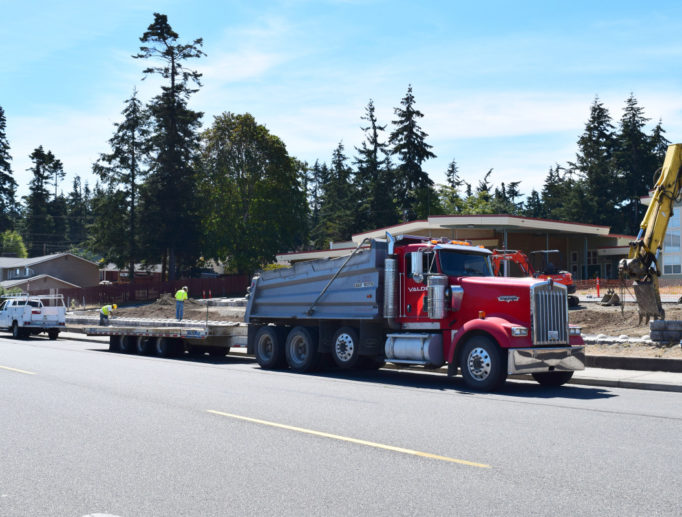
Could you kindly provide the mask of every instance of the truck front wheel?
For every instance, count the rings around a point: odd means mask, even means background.
[[[292,370],[303,373],[312,371],[317,367],[320,358],[318,351],[317,337],[313,331],[305,327],[297,326],[292,329],[287,338],[285,346],[285,350],[287,362]]]
[[[574,372],[572,371],[556,371],[552,372],[541,372],[533,373],[532,376],[540,385],[548,387],[556,387],[561,386],[569,381],[572,377]]]
[[[334,335],[332,341],[332,355],[334,360],[338,367],[346,369],[353,368],[358,361],[359,353],[359,341],[357,331],[351,327],[341,327]]]
[[[460,359],[460,366],[463,378],[468,387],[482,391],[494,391],[500,388],[506,379],[507,371],[503,353],[493,339],[484,335],[477,335],[468,339],[463,347]]]
[[[271,326],[264,326],[259,328],[255,336],[255,357],[259,365],[263,369],[277,369],[282,368],[285,364],[284,337],[283,329]]]

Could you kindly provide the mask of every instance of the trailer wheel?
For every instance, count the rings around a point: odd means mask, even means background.
[[[176,347],[175,344],[171,338],[161,337],[157,337],[155,343],[154,350],[156,355],[160,357],[169,357],[175,354]]]
[[[287,362],[292,370],[303,373],[313,371],[319,363],[320,357],[318,350],[317,336],[309,328],[298,326],[292,329],[289,334],[286,341],[285,350]]]
[[[51,329],[49,330],[48,331],[48,336],[49,340],[55,340],[57,339],[59,334],[59,330],[55,329]]]
[[[133,336],[122,336],[120,340],[119,349],[123,353],[134,353],[137,347],[136,344],[136,338]]]
[[[561,386],[568,382],[572,378],[574,371],[555,371],[553,372],[542,372],[532,373],[533,378],[537,381],[540,385],[548,387],[556,387]]]
[[[463,378],[468,387],[482,391],[494,391],[500,388],[506,379],[507,370],[505,357],[495,341],[491,337],[484,335],[474,335],[467,340],[463,347],[460,359],[460,366]]]
[[[138,336],[136,343],[136,350],[138,354],[143,355],[148,355],[152,352],[154,345],[154,339],[146,336]]]
[[[339,368],[349,369],[354,367],[358,361],[359,355],[359,344],[358,333],[354,328],[346,326],[339,329],[335,332],[332,341],[332,358]]]
[[[285,356],[284,343],[285,341],[283,329],[271,326],[261,326],[258,330],[255,336],[255,357],[259,365],[263,369],[278,369],[284,367],[285,363]]]
[[[120,350],[120,336],[113,335],[109,337],[109,351],[112,352],[119,352]]]

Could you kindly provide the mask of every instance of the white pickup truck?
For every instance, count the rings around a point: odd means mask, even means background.
[[[3,298],[0,304],[0,327],[11,331],[14,339],[25,339],[31,335],[46,332],[50,340],[56,340],[60,331],[65,328],[66,309],[62,295],[16,295]]]

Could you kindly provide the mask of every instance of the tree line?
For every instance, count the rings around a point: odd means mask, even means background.
[[[189,63],[204,56],[202,38],[182,43],[164,14],[154,13],[154,20],[140,38],[140,50],[132,58],[145,62],[142,80],[155,76],[163,82],[159,92],[145,105],[134,90],[125,102],[106,150],[92,166],[98,179],[93,189],[76,175],[68,194],[63,193],[64,164],[40,144],[31,154],[29,193],[17,202],[4,111],[0,105],[0,228],[3,250],[33,256],[66,250],[128,268],[132,279],[136,263],[161,264],[163,279],[191,274],[210,260],[222,261],[230,271],[249,274],[273,260],[277,252],[328,247],[329,243],[350,240],[352,234],[439,214],[510,214],[611,226],[613,233],[636,234],[643,212],[639,200],[654,183],[653,173],[662,163],[668,143],[661,121],[647,133],[648,120],[633,94],[626,100],[622,118],[615,123],[599,98],[595,98],[583,133],[578,137],[576,161],[550,167],[541,190],[522,194],[519,181],[493,183],[493,168],[483,173],[475,186],[463,179],[454,157],[446,168],[444,184],[435,185],[423,165],[435,155],[419,122],[425,116],[418,110],[411,85],[387,125],[377,119],[374,102],[370,99],[361,117],[362,143],[349,152],[341,140],[327,161],[303,162],[289,155],[283,141],[248,114],[221,113],[206,130],[202,128],[203,113],[190,109],[189,101],[202,85],[201,76]]]

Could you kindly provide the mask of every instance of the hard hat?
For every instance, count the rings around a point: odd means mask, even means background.
[[[113,304],[113,309],[117,309],[117,305],[115,304]]]
[[[188,291],[188,287],[187,286],[183,286],[183,288],[181,288],[185,291]]]

